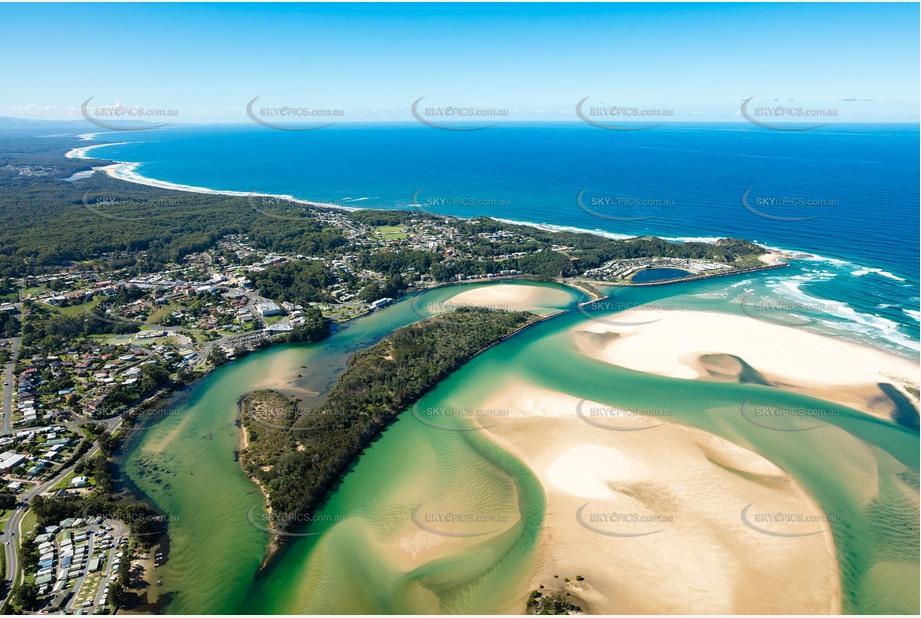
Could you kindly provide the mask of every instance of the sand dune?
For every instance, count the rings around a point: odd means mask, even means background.
[[[702,431],[656,420],[656,426],[646,431],[609,431],[592,425],[576,417],[577,399],[524,383],[513,383],[483,406],[510,409],[510,416],[485,430],[490,437],[526,462],[543,483],[547,496],[547,511],[530,588],[562,586],[589,613],[627,614],[660,613],[835,613],[840,611],[840,589],[832,536],[820,510],[789,475],[759,455]],[[790,514],[786,521],[777,521],[776,513]]]
[[[644,322],[636,325],[618,325],[595,322],[580,325],[573,331],[579,350],[594,358],[633,370],[678,378],[759,383],[811,395],[858,409],[888,419],[897,413],[900,406],[917,406],[916,394],[919,382],[919,367],[917,363],[885,352],[838,338],[819,335],[799,328],[770,324],[749,317],[697,311],[633,310],[618,314],[618,323]]]

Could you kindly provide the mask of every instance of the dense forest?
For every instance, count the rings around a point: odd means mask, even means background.
[[[336,278],[322,262],[303,260],[272,267],[260,272],[253,273],[253,282],[261,295],[268,298],[304,305],[311,302],[326,301],[331,300],[326,288],[336,282]]]
[[[282,220],[258,214],[247,198],[173,191],[123,182],[98,173],[75,184],[63,181],[75,173],[108,163],[101,160],[64,159],[63,153],[79,143],[73,138],[52,138],[0,137],[0,183],[5,189],[0,195],[0,277],[36,274],[67,262],[98,260],[102,254],[115,251],[146,252],[145,260],[135,265],[139,271],[154,271],[191,253],[205,250],[227,234],[246,233],[257,246],[275,251],[318,256],[330,256],[347,242],[338,229],[328,227],[315,219],[309,207],[299,207],[299,217],[289,214]]]
[[[355,355],[323,404],[311,410],[303,410],[282,396],[263,391],[251,394],[241,402],[241,418],[249,441],[240,458],[243,469],[266,489],[273,514],[273,525],[279,530],[289,529],[318,506],[329,489],[360,453],[404,409],[474,355],[538,318],[529,313],[460,308],[454,312],[440,315],[396,331],[371,348]]]

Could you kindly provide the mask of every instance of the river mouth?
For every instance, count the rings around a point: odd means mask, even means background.
[[[189,391],[177,414],[163,417],[126,454],[125,473],[157,506],[172,516],[170,561],[158,571],[165,593],[173,594],[166,613],[521,613],[534,570],[547,499],[534,474],[519,458],[489,440],[485,432],[458,432],[453,422],[436,428],[404,413],[358,460],[314,520],[299,531],[257,576],[269,536],[250,522],[262,512],[261,495],[241,472],[232,452],[239,447],[236,400],[242,392],[287,384],[293,392],[310,390],[309,380],[325,371],[326,361],[346,362],[348,354],[419,318],[420,305],[443,303],[458,293],[457,288],[426,292],[421,301],[408,299],[350,325],[325,343],[266,350],[219,369]],[[756,426],[738,412],[738,403],[754,396],[776,405],[815,406],[810,398],[788,393],[773,394],[753,385],[704,383],[653,376],[607,366],[584,356],[573,347],[569,329],[591,317],[573,311],[536,325],[484,353],[446,379],[420,401],[421,408],[475,409],[511,380],[522,379],[568,395],[635,410],[672,410],[668,421],[691,426],[741,444],[787,470],[826,512],[841,518],[831,525],[841,571],[844,611],[858,612],[878,606],[909,613],[917,601],[903,592],[918,545],[904,542],[904,530],[917,526],[917,513],[908,508],[918,495],[917,435],[849,413],[820,429],[790,435]],[[648,303],[667,299],[672,308],[703,302],[693,293],[732,285],[712,281],[676,286],[618,288],[616,294]],[[481,517],[469,525],[445,515],[473,513]],[[884,521],[873,514],[878,506],[888,514]]]

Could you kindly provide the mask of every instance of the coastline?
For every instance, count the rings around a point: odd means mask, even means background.
[[[918,350],[909,343],[916,338],[903,330],[915,328],[919,318],[915,307],[902,307],[898,317],[884,316],[876,312],[849,306],[848,302],[836,301],[835,297],[825,298],[816,297],[799,299],[789,302],[820,306],[832,306],[845,305],[841,311],[833,311],[833,320],[842,319],[847,323],[852,322],[856,323],[863,338],[882,338],[891,342],[901,355],[903,347],[908,355]],[[204,194],[225,195],[231,197],[269,197],[286,200],[312,208],[336,210],[346,212],[367,209],[359,207],[317,202],[284,194],[262,193],[212,189],[206,187],[178,184],[146,177],[136,170],[142,164],[134,162],[118,162],[110,165],[98,166],[92,169],[102,170],[113,179],[162,189]],[[829,257],[792,247],[780,246],[775,242],[757,242],[771,254],[779,254],[786,258],[805,261],[803,267],[809,270],[808,263],[827,264],[828,268],[841,269],[852,273],[874,273],[897,282],[904,282],[905,278],[875,266],[870,266],[842,257]],[[566,231],[589,234],[619,240],[638,236],[613,233],[602,230],[493,217],[497,221],[516,225],[527,226],[551,232]],[[661,239],[672,242],[714,242],[719,237],[693,236],[673,236],[661,235]],[[74,153],[89,148],[104,147],[112,144],[106,143],[72,148],[66,155],[74,159]],[[763,260],[767,271],[773,266],[780,266],[780,260]],[[757,268],[750,271],[736,271],[727,275],[756,272]],[[463,219],[452,215],[441,215],[448,218]],[[395,207],[383,210],[407,210]],[[651,285],[661,285],[658,281]],[[103,162],[112,160],[98,159]],[[603,284],[612,285],[610,281]]]
[[[85,153],[91,150],[108,146],[123,144],[125,142],[112,142],[87,146],[76,147],[64,154],[65,158],[72,158],[113,162],[109,165],[99,166],[92,168],[104,172],[111,178],[150,187],[201,194],[223,195],[230,197],[268,197],[286,200],[307,206],[340,210],[350,212],[364,210],[407,210],[410,205],[405,208],[398,207],[374,209],[315,201],[286,194],[238,191],[223,189],[216,189],[198,185],[189,185],[151,178],[136,171],[143,164],[139,162],[116,161],[112,159],[87,157]],[[599,229],[594,229],[496,217],[490,217],[499,222],[534,228],[549,232],[569,232],[590,234],[614,240],[623,240],[645,236],[649,234],[622,234]],[[773,253],[785,254],[797,257],[808,257],[835,262],[854,263],[822,256],[798,249],[770,246],[759,242],[758,244]],[[720,239],[720,236],[676,236],[656,235],[657,237],[670,242],[699,242],[711,244]],[[466,219],[455,215],[439,215],[447,218]]]
[[[254,192],[247,192],[217,189],[196,185],[189,185],[156,179],[142,175],[137,170],[143,163],[116,161],[112,159],[95,159],[86,155],[90,150],[121,144],[125,142],[114,142],[89,146],[76,147],[64,154],[65,158],[105,161],[113,161],[108,165],[93,167],[114,179],[150,187],[201,194],[221,195],[231,197],[268,197],[286,200],[307,206],[348,211],[368,210],[364,208],[312,201],[287,194],[281,194]],[[532,227],[550,232],[567,231],[592,234],[615,240],[634,239],[636,235],[619,234],[598,230],[593,230],[567,226],[513,220],[495,217],[495,221],[516,225]],[[703,242],[715,242],[719,237],[684,237],[676,238],[666,237],[665,240],[680,242],[696,241]],[[402,210],[397,207],[388,210]],[[461,218],[443,215],[452,218]]]
[[[216,189],[195,185],[189,185],[150,178],[136,171],[143,164],[139,162],[116,162],[108,165],[93,168],[106,174],[111,178],[149,187],[200,194],[221,195],[231,197],[267,197],[285,200],[310,207],[332,209],[350,212],[365,210],[409,210],[410,204],[405,208],[370,209],[361,207],[313,201],[288,194],[237,191],[224,189]],[[497,217],[491,217],[499,222],[534,228],[549,232],[565,231],[590,234],[614,240],[624,240],[639,237],[634,234],[621,234],[600,230],[508,219]],[[698,242],[713,243],[720,237],[673,237],[661,236],[663,240],[674,242]],[[91,161],[92,157],[68,156],[76,151],[86,152],[93,148],[108,146],[116,143],[71,149],[65,156],[69,158],[84,158]],[[439,215],[447,218],[464,219],[453,215]],[[113,161],[110,159],[98,159],[102,161]]]
[[[256,197],[267,197],[284,200],[310,207],[341,210],[348,212],[362,210],[361,208],[305,200],[286,194],[275,194],[252,191],[248,192],[225,190],[217,190],[196,186],[156,180],[144,176],[136,172],[141,163],[114,163],[114,164],[93,168],[104,172],[111,178],[150,187],[191,193],[251,198]]]
[[[87,153],[93,150],[116,145],[124,144],[126,142],[105,142],[107,143],[96,144],[87,146],[76,147],[63,154],[66,159],[97,160],[93,157],[87,156]],[[92,141],[93,137],[80,136],[81,141]]]
[[[318,202],[297,198],[288,194],[277,194],[258,192],[247,192],[227,190],[219,190],[201,186],[169,182],[144,176],[136,171],[143,164],[139,162],[122,162],[104,158],[98,159],[86,155],[91,151],[109,146],[120,145],[127,142],[110,142],[72,148],[64,154],[64,158],[85,160],[112,161],[109,165],[93,166],[93,170],[102,172],[114,179],[154,188],[200,194],[219,195],[231,197],[267,197],[281,199],[306,206],[347,211],[357,211],[363,208]]]
[[[773,252],[766,254],[759,257],[759,260],[770,266],[774,266],[786,264],[787,263],[782,260],[786,259],[790,259],[790,257],[782,253]]]
[[[221,195],[231,197],[267,197],[281,199],[311,207],[339,210],[349,212],[365,210],[395,210],[402,211],[411,210],[408,203],[405,208],[396,207],[376,209],[314,201],[289,194],[238,191],[226,189],[215,189],[197,185],[190,185],[154,179],[136,171],[143,164],[139,162],[120,162],[116,161],[112,164],[93,168],[105,173],[111,178],[149,187],[200,194]],[[589,234],[613,240],[624,240],[646,236],[634,234],[621,234],[598,229],[583,228],[509,219],[498,217],[490,217],[497,221],[503,223],[534,228],[549,232],[569,232]],[[670,242],[701,242],[711,244],[717,241],[721,237],[656,236]],[[68,156],[76,151],[86,152],[94,148],[119,144],[121,142],[73,149],[65,155],[69,158],[84,158],[91,161],[92,157]],[[443,217],[463,220],[467,218],[454,215],[438,215]],[[765,247],[773,252],[778,250],[769,247]],[[102,161],[113,161],[110,159],[98,159]]]

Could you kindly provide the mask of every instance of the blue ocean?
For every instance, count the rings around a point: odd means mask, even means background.
[[[822,328],[917,359],[919,332],[919,128],[915,125],[849,125],[802,131],[773,131],[745,124],[671,124],[640,131],[615,131],[574,123],[538,125],[512,124],[468,131],[449,131],[416,124],[336,125],[311,131],[284,131],[255,126],[206,126],[95,134],[91,143],[120,142],[94,151],[91,156],[138,163],[136,176],[211,190],[278,194],[354,208],[413,208],[460,217],[488,216],[503,220],[623,236],[652,235],[673,239],[745,238],[799,255],[792,267],[755,275],[739,283],[742,289],[769,296],[792,313],[800,312]]]

